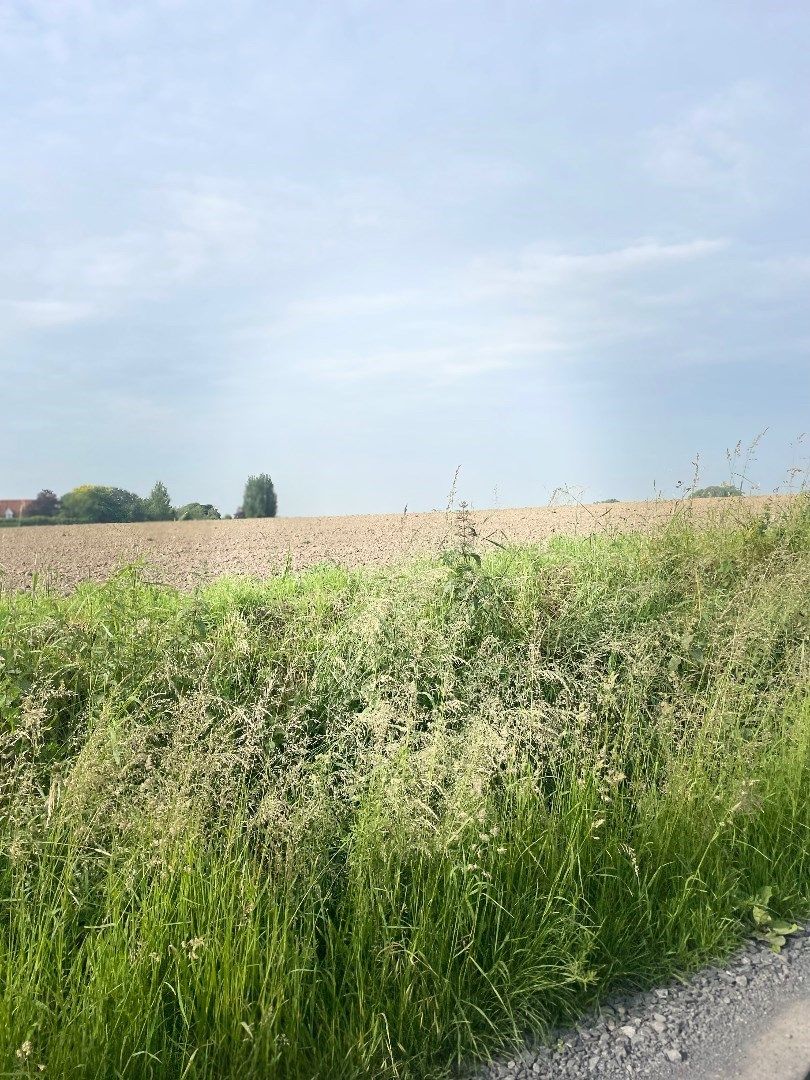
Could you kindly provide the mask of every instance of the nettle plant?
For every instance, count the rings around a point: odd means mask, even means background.
[[[454,546],[442,553],[441,560],[450,572],[445,588],[445,597],[455,600],[473,600],[482,568],[482,557],[475,549],[478,533],[471,509],[466,502],[462,501],[453,518],[453,532]]]

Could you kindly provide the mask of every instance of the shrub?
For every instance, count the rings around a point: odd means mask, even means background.
[[[25,517],[8,521],[0,519],[0,527],[52,526],[61,525],[70,525],[79,523],[74,519],[70,519],[60,515],[55,517],[47,516]]]
[[[66,517],[82,523],[136,522],[145,520],[147,515],[145,500],[133,493],[120,488],[101,485],[81,485],[62,497],[62,512]]]
[[[176,513],[177,520],[218,520],[221,516],[217,508],[210,504],[202,504],[198,502],[192,502],[179,508]]]
[[[718,485],[711,485],[691,492],[689,498],[709,498],[732,497],[744,496],[744,494],[741,488],[730,483],[725,483]]]

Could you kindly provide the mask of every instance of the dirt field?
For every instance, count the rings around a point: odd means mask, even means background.
[[[447,543],[454,524],[445,511],[419,514],[159,523],[32,527],[0,529],[0,584],[7,589],[28,589],[36,573],[62,590],[88,579],[104,580],[120,566],[143,559],[155,580],[187,588],[223,575],[243,574],[266,576],[288,564],[295,570],[331,561],[345,566],[388,564],[416,555],[436,553]],[[473,511],[479,550],[486,550],[488,538],[501,544],[538,542],[556,534],[583,535],[604,531],[625,531],[655,527],[676,512],[689,512],[699,520],[725,515],[743,516],[768,504],[778,511],[790,497],[766,496],[673,503],[662,501]]]

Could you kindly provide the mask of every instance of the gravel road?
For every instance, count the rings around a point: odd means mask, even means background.
[[[805,1080],[810,1074],[810,925],[789,938],[781,953],[775,955],[765,943],[751,942],[731,958],[725,966],[708,968],[689,978],[642,993],[613,998],[599,1013],[585,1018],[577,1028],[556,1033],[547,1046],[530,1046],[473,1073],[468,1080],[585,1080],[635,1077],[645,1080]]]

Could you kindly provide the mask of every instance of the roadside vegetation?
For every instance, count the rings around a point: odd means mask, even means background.
[[[456,513],[445,557],[381,570],[346,571],[333,566],[261,581],[226,579],[190,594],[151,583],[139,568],[61,596],[43,587],[0,594],[0,1068],[6,1076],[221,1078],[432,1078],[575,1015],[620,984],[645,985],[721,954],[747,933],[783,928],[810,909],[810,607],[810,498],[798,495],[783,512],[693,528],[686,509],[654,533],[554,539],[539,547],[482,547],[469,511]]]

